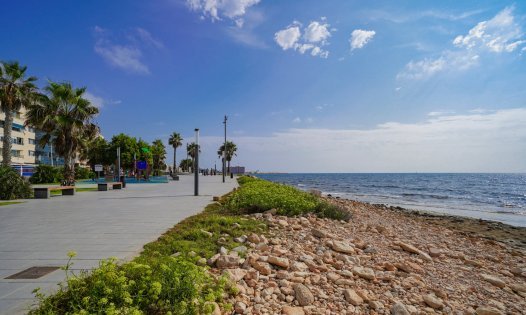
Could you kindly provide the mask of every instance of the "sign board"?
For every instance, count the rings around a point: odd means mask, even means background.
[[[103,171],[103,166],[99,164],[98,164],[94,166],[94,170],[95,172],[99,172]]]
[[[146,170],[148,166],[146,161],[138,161],[136,162],[137,166],[136,164],[138,170]]]

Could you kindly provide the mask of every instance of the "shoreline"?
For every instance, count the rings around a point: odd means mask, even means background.
[[[351,202],[355,204],[362,204],[368,207],[376,209],[380,211],[388,211],[398,213],[420,221],[437,225],[447,228],[452,229],[470,236],[476,236],[493,241],[498,241],[514,247],[526,250],[526,227],[515,226],[501,222],[464,216],[438,212],[430,210],[420,210],[410,209],[398,206],[393,206],[382,204],[376,204],[345,198],[329,196],[320,197],[328,201],[335,200],[342,200]]]

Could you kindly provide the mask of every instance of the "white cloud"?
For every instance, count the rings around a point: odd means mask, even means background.
[[[294,123],[301,123],[301,121],[302,121],[300,117],[296,117],[291,121]]]
[[[372,30],[366,30],[356,29],[358,30],[354,30],[351,34],[351,38],[349,40],[351,48],[351,51],[356,49],[360,49],[362,48],[375,36],[376,32]]]
[[[297,43],[301,36],[301,32],[299,26],[295,25],[293,25],[286,28],[275,33],[275,37],[274,37],[277,44],[284,50],[288,50],[288,49],[296,47]]]
[[[444,71],[449,71],[466,70],[478,64],[484,54],[509,53],[516,51],[522,45],[526,42],[523,38],[524,35],[521,27],[515,20],[512,7],[507,7],[490,20],[480,22],[474,27],[470,29],[466,35],[460,35],[455,38],[452,43],[458,49],[454,50],[444,50],[439,57],[432,58],[428,58],[418,61],[410,61],[405,67],[405,69],[398,74],[397,78],[414,79],[424,79]]]
[[[98,26],[95,26],[94,31],[96,40],[94,48],[94,51],[112,66],[131,72],[141,74],[149,74],[150,72],[149,68],[142,60],[144,45],[153,47],[159,49],[163,47],[162,43],[154,38],[149,32],[141,28],[136,28],[131,32],[127,32],[126,36],[127,42],[123,44],[118,44],[113,41],[111,32]]]
[[[424,121],[410,123],[388,122],[371,129],[292,129],[265,137],[234,137],[233,141],[238,145],[239,151],[235,163],[253,170],[258,170],[293,172],[526,172],[526,107],[460,115],[435,115]],[[218,137],[209,139],[211,153],[222,140]]]
[[[302,27],[302,23],[295,21],[287,27],[275,33],[274,38],[275,42],[284,50],[293,49],[297,51],[301,54],[304,54],[310,52],[311,56],[318,56],[322,58],[328,58],[329,54],[329,51],[322,48],[328,44],[327,40],[331,35],[330,25],[325,22],[327,18],[321,17],[321,22],[317,21],[313,21],[306,27]]]
[[[261,0],[185,0],[189,8],[194,11],[200,11],[203,17],[210,17],[213,21],[222,19],[225,17],[233,20],[236,25],[242,27],[244,20],[241,18],[247,13],[247,9],[259,3]]]
[[[104,99],[101,97],[95,95],[87,91],[84,93],[84,97],[88,100],[89,100],[92,105],[98,107],[99,109],[103,107],[105,103]]]
[[[331,33],[329,29],[329,24],[325,23],[321,23],[317,21],[312,21],[304,31],[304,39],[308,42],[314,43],[318,43],[326,41],[331,35]]]

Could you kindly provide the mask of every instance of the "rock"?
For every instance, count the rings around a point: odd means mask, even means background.
[[[501,279],[495,276],[490,275],[486,274],[481,274],[482,279],[500,288],[504,288],[506,285],[506,283]]]
[[[227,255],[228,253],[228,251],[225,247],[221,246],[219,252],[219,254],[223,255]]]
[[[239,246],[232,249],[232,251],[242,254],[240,253],[246,253],[248,249],[247,248],[246,246]]]
[[[245,243],[247,240],[247,236],[244,235],[239,237],[234,238],[234,241],[238,243]]]
[[[274,256],[269,256],[268,259],[268,263],[281,267],[285,269],[288,269],[289,265],[289,261],[287,258],[283,258]]]
[[[217,260],[220,256],[220,254],[216,254],[207,260],[207,264],[210,266],[214,266]]]
[[[410,315],[409,311],[407,310],[405,305],[403,303],[399,302],[398,302],[394,304],[391,309],[391,314],[394,315]]]
[[[238,256],[230,255],[220,255],[216,262],[216,266],[221,269],[228,268],[233,268],[238,266],[239,264],[239,258]]]
[[[248,241],[252,243],[256,244],[260,243],[260,238],[257,234],[253,233],[251,234],[247,237],[247,239]]]
[[[241,280],[246,276],[248,272],[246,270],[237,268],[238,269],[228,269],[224,270],[223,274],[233,281],[236,282],[240,281]]]
[[[214,307],[214,309],[212,315],[221,315],[221,310],[219,306],[216,302],[207,302],[213,305]]]
[[[206,266],[207,264],[207,259],[205,258],[201,258],[195,263],[199,266]]]
[[[240,301],[236,302],[236,303],[234,307],[235,312],[239,314],[243,314],[245,311],[247,307],[248,306],[244,303]]]
[[[210,232],[202,229],[200,231],[204,234],[209,237],[212,237],[213,235],[214,234]]]
[[[333,241],[331,248],[335,251],[338,252],[348,254],[354,254],[355,252],[354,248],[351,246],[342,242],[337,241]]]
[[[383,308],[383,304],[381,302],[377,301],[369,301],[369,307],[373,309],[374,310],[379,310]]]
[[[429,249],[429,255],[432,257],[439,257],[442,252],[441,250],[437,248],[432,247],[430,248]]]
[[[375,279],[375,275],[374,271],[370,268],[358,266],[356,266],[352,268],[352,272],[357,275],[363,278],[368,280],[372,280]]]
[[[411,253],[417,254],[421,257],[428,261],[432,261],[432,258],[426,253],[420,250],[414,246],[403,242],[394,243],[399,246],[404,250]]]
[[[483,307],[478,307],[476,310],[476,314],[479,315],[504,315],[504,313],[503,313],[497,309],[492,307],[482,306]]]
[[[440,299],[435,296],[436,295],[431,294],[423,296],[423,299],[426,304],[435,309],[441,309],[445,306],[444,305],[441,299]]]
[[[295,297],[298,302],[300,306],[306,306],[312,304],[314,301],[314,297],[310,290],[304,285],[298,283],[293,286],[293,288],[295,293]]]
[[[258,271],[263,275],[269,275],[272,273],[272,269],[271,269],[269,264],[265,262],[255,261],[252,263],[252,267]]]
[[[518,276],[523,276],[524,274],[524,270],[522,268],[514,267],[510,269],[510,271],[513,275]]]
[[[313,235],[314,236],[318,238],[324,238],[328,237],[328,234],[325,232],[319,229],[312,229],[311,231]]]
[[[344,292],[344,296],[346,301],[351,304],[355,306],[357,306],[363,303],[364,301],[354,290],[350,289],[346,289]]]
[[[512,284],[508,286],[514,291],[518,293],[519,292],[526,292],[526,285],[524,284]]]
[[[279,225],[283,227],[285,227],[289,226],[289,223],[285,220],[279,220],[277,221],[278,225]]]
[[[282,314],[285,315],[304,315],[305,313],[302,307],[298,307],[284,306],[282,309]]]

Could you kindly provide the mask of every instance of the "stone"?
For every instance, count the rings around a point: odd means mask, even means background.
[[[241,280],[247,275],[248,271],[245,271],[247,270],[236,268],[238,269],[227,269],[223,271],[223,275],[227,276],[230,279],[235,282],[237,282]]]
[[[486,274],[481,274],[482,279],[500,288],[504,288],[506,285],[506,283],[501,279],[495,276],[490,275]]]
[[[373,309],[374,310],[379,310],[383,308],[383,304],[379,301],[369,301],[369,307]]]
[[[394,304],[391,309],[391,314],[394,315],[410,315],[410,314],[406,307],[403,303],[399,302],[398,302]]]
[[[247,239],[248,241],[252,243],[256,244],[260,243],[260,238],[257,234],[253,233],[251,234],[247,237]]]
[[[497,309],[492,307],[482,306],[483,307],[478,307],[476,310],[476,314],[479,315],[504,315],[504,313],[503,313]]]
[[[352,272],[360,277],[361,277],[368,280],[373,280],[375,279],[375,275],[374,271],[370,268],[358,266],[356,266],[352,268]]]
[[[224,248],[226,247],[221,246],[219,252],[219,254],[223,255],[227,255],[228,253],[228,249]]]
[[[435,309],[441,309],[445,306],[444,305],[441,299],[440,299],[435,296],[436,295],[431,294],[423,296],[423,299],[426,304]]]
[[[521,292],[526,292],[526,284],[512,284],[508,286],[513,290],[513,291],[518,293]]]
[[[247,240],[247,236],[244,235],[239,237],[234,238],[234,241],[238,243],[245,243]]]
[[[255,261],[252,263],[252,267],[258,271],[263,275],[269,275],[272,273],[272,269],[271,269],[269,264],[265,262]]]
[[[295,297],[298,302],[300,306],[306,306],[312,304],[314,301],[314,297],[310,290],[304,285],[298,283],[293,286],[293,288],[295,293]]]
[[[285,269],[288,269],[289,265],[289,261],[287,258],[283,258],[274,256],[269,256],[268,259],[268,263],[281,267]]]
[[[246,246],[239,246],[232,249],[232,251],[242,254],[240,253],[246,253],[248,249],[247,248]]]
[[[420,250],[414,246],[403,242],[394,243],[399,246],[404,250],[411,253],[417,254],[421,257],[428,261],[432,261],[432,258],[426,253]]]
[[[212,237],[213,235],[214,234],[210,232],[202,229],[200,231],[204,234],[209,237]]]
[[[289,226],[289,223],[285,220],[278,220],[277,222],[280,226],[285,227]]]
[[[247,307],[248,306],[244,303],[240,301],[236,302],[236,303],[234,307],[235,312],[239,314],[243,314],[245,311]]]
[[[442,252],[440,249],[434,247],[430,247],[432,248],[429,248],[429,255],[432,257],[439,257]]]
[[[344,296],[346,301],[351,304],[355,306],[357,306],[363,303],[364,301],[354,290],[350,289],[346,289],[344,292]]]
[[[207,264],[207,259],[205,258],[201,258],[195,263],[199,266],[206,266]]]
[[[222,255],[217,259],[216,264],[216,266],[221,269],[228,268],[233,268],[238,266],[239,264],[239,258],[238,256],[230,255]]]
[[[207,264],[210,266],[214,266],[217,261],[217,260],[220,256],[220,254],[216,254],[207,260]]]
[[[312,229],[311,231],[313,236],[317,237],[318,238],[324,238],[328,237],[328,234],[325,232],[319,229]]]
[[[338,241],[333,241],[331,248],[335,251],[338,252],[346,254],[354,254],[355,252],[354,248],[348,244]]]
[[[282,314],[285,315],[304,315],[305,313],[302,307],[298,307],[284,306],[282,309]]]

